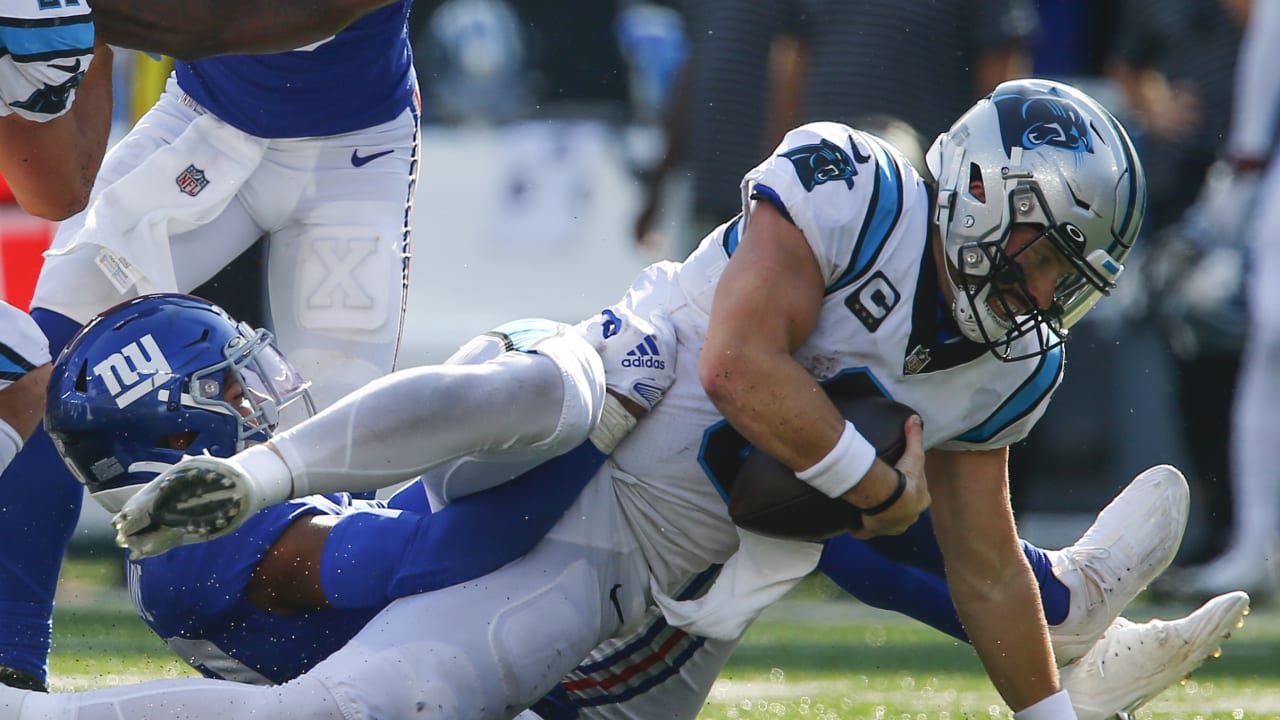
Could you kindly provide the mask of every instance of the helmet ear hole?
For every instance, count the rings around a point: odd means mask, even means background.
[[[200,434],[198,431],[184,431],[163,436],[157,443],[156,447],[168,449],[181,450],[185,450],[193,445]]]
[[[986,204],[986,192],[982,177],[982,172],[980,166],[976,163],[971,162],[969,168],[969,174],[968,191],[980,204]]]
[[[74,387],[77,392],[83,393],[87,391],[88,383],[87,372],[88,364],[87,360],[82,363],[75,377]]]

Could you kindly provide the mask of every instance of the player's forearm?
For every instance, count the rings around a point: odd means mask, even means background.
[[[361,492],[386,487],[417,476],[448,461],[475,452],[527,446],[554,440],[572,447],[586,439],[586,423],[568,422],[561,429],[564,389],[558,366],[539,355],[527,354],[501,364],[427,366],[400,371],[371,382],[308,420],[275,437],[271,443],[287,467],[287,477],[275,475],[273,499],[343,491]],[[509,479],[496,472],[482,482],[497,484]],[[484,488],[476,486],[465,489],[451,488],[447,492],[459,495]],[[238,457],[261,451],[252,447]]]
[[[52,220],[62,220],[84,209],[103,156],[110,128],[112,107],[111,82],[112,53],[103,45],[99,45],[69,110],[63,115],[47,122],[33,122],[11,114],[0,121],[0,143],[6,150],[0,157],[0,169],[12,188],[21,207],[30,214]]]
[[[997,690],[1015,712],[1022,710],[1058,691],[1058,678],[1037,587],[1018,538],[1008,493],[1008,448],[956,451],[930,450],[926,460],[934,530],[944,557],[946,579],[960,620]]]
[[[287,51],[331,36],[371,10],[390,4],[395,0],[280,0],[270,3],[261,3],[250,0],[95,0],[93,10],[99,36],[114,45],[164,54],[184,60],[191,60],[212,55]]]
[[[77,178],[77,189],[79,197],[75,213],[84,208],[103,159],[110,132],[113,112],[113,50],[100,40],[95,46],[94,58],[88,69],[71,110],[75,118],[76,146],[74,168]]]
[[[804,469],[816,463],[834,447],[844,428],[844,421],[813,378],[788,355],[752,347],[748,342],[736,347],[722,347],[710,340],[704,348],[700,369],[703,385],[711,401],[735,429],[755,445],[792,469]]]
[[[812,467],[833,448],[844,429],[844,420],[808,371],[791,356],[810,336],[821,312],[824,283],[818,264],[802,233],[769,202],[754,202],[738,247],[721,276],[715,292],[705,343],[699,361],[699,378],[710,400],[731,424],[751,442],[794,470]]]

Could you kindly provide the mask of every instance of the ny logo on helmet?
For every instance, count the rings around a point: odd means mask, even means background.
[[[137,340],[126,345],[118,352],[112,354],[93,367],[94,374],[102,379],[108,391],[120,408],[124,408],[157,387],[172,374],[171,368],[151,334],[146,334]]]
[[[1021,92],[1001,95],[994,95],[992,99],[997,109],[1003,142],[1006,155],[1013,148],[1035,149],[1045,145],[1079,153],[1093,153],[1090,130],[1084,116],[1074,104],[1060,95],[1055,87],[1035,94]]]
[[[848,188],[852,190],[857,170],[854,161],[842,147],[825,138],[819,143],[798,146],[781,154],[791,161],[799,179],[806,191],[811,191],[818,185],[828,182],[843,180]],[[861,164],[869,161],[871,157],[858,155],[857,159]],[[857,147],[850,138],[850,143],[856,155]]]

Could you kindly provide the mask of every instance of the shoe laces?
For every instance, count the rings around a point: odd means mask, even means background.
[[[1088,546],[1084,547],[1073,547],[1065,549],[1074,567],[1085,579],[1086,606],[1089,610],[1102,604],[1109,615],[1113,615],[1110,605],[1112,593],[1115,589],[1114,582],[1120,576],[1110,562],[1111,552],[1107,547]]]

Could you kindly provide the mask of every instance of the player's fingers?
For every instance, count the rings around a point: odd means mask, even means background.
[[[885,535],[898,535],[903,533],[914,524],[928,507],[931,501],[926,482],[907,476],[907,488],[900,499],[885,513],[871,516],[863,516],[863,527],[851,534],[861,539]]]
[[[905,439],[903,453],[896,466],[905,471],[908,476],[923,483],[924,455],[922,418],[918,415],[913,415],[904,423],[904,435]]]
[[[909,417],[904,425],[905,444],[904,449],[904,456],[907,454],[923,454],[923,422],[921,416],[917,414]]]

